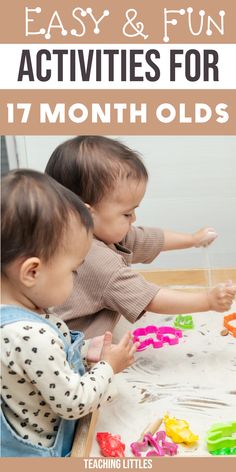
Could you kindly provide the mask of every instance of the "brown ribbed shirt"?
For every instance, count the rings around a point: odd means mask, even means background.
[[[131,263],[149,263],[158,255],[162,248],[164,238],[162,230],[157,228],[136,227],[132,226],[124,239],[120,244],[108,245],[101,241],[94,239],[90,250],[84,262],[74,274],[74,283],[73,292],[62,306],[54,308],[56,313],[67,323],[70,328],[84,331],[86,338],[102,334],[107,330],[112,330],[122,314],[129,321],[133,323],[144,313],[145,309],[160,289],[157,285],[146,281],[141,275],[132,270]]]

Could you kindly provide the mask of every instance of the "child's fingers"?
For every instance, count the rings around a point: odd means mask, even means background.
[[[230,294],[226,294],[221,298],[222,302],[228,302],[232,303],[232,302],[234,299],[234,294],[232,293]]]
[[[228,295],[234,297],[235,293],[235,289],[233,288],[231,289],[227,288],[226,291],[226,295]]]
[[[227,300],[223,301],[218,305],[223,308],[230,309],[230,308],[232,304],[232,300]]]
[[[231,281],[227,281],[229,282],[222,284],[222,283],[217,285],[216,288],[218,292],[219,295],[224,296],[227,294],[232,295],[235,293],[235,287],[233,286]]]
[[[130,355],[133,355],[137,350],[140,344],[139,342],[135,342],[135,344],[134,342],[130,350]]]
[[[128,366],[131,366],[133,363],[134,365],[135,359],[132,355],[132,357],[129,362]]]
[[[234,292],[234,290],[229,288],[227,288],[222,292],[222,296],[233,296]]]
[[[225,289],[226,293],[231,294],[234,296],[236,293],[236,289],[235,284],[234,286],[232,280],[228,280],[225,284]]]
[[[105,331],[103,342],[103,347],[107,347],[111,345],[112,341],[112,333],[108,331],[106,333]]]
[[[216,239],[218,235],[214,229],[215,228],[203,228],[203,229],[196,233],[194,234],[198,235],[197,247],[201,246],[205,247],[209,245]]]
[[[127,332],[121,339],[119,343],[120,346],[124,348],[125,348],[129,345],[131,337],[131,333],[129,332]]]
[[[232,298],[225,298],[225,299],[221,301],[221,305],[224,306],[229,306],[229,308],[232,304],[233,300]]]

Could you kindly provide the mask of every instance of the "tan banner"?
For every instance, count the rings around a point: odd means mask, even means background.
[[[1,60],[2,72],[0,81],[3,89],[0,93],[0,125],[2,134],[76,134],[81,133],[114,134],[183,134],[202,135],[211,134],[232,135],[236,132],[235,74],[233,66],[234,46],[236,36],[234,22],[236,15],[236,3],[229,0],[199,1],[179,0],[163,0],[109,1],[77,0],[43,2],[39,0],[10,0],[4,4],[0,18]],[[185,55],[181,49],[165,55],[167,48],[160,53],[158,48],[146,52],[142,50],[147,44],[174,45],[195,44]],[[137,44],[138,50],[126,55],[128,44]],[[106,51],[94,50],[93,45],[106,44]],[[48,48],[53,43],[60,44],[59,49],[51,53]],[[112,49],[111,44],[125,44],[121,51]],[[121,90],[109,90],[109,84],[114,82]],[[34,84],[46,90],[25,90]],[[143,84],[150,88],[142,91],[136,87],[139,82]],[[67,50],[64,44],[76,44],[75,50]],[[201,45],[213,44],[208,50],[201,51]],[[15,47],[10,50],[10,44],[19,44],[22,51]],[[158,90],[151,89],[154,82],[160,84]],[[89,51],[85,52],[86,44],[92,45]],[[31,52],[25,44],[33,44]],[[212,83],[212,90],[203,88]],[[47,86],[55,88],[46,91]],[[59,88],[64,83],[65,90]],[[191,84],[198,89],[191,89]],[[218,84],[219,90],[214,89]]]
[[[235,43],[235,28],[236,2],[231,0],[192,1],[188,0],[160,0],[156,1],[150,0],[122,0],[116,1],[100,0],[96,3],[92,0],[68,0],[64,1],[52,0],[48,1],[32,0],[9,0],[4,2],[4,7],[0,15],[0,42],[5,43],[108,43],[162,43],[167,35],[171,43]]]
[[[40,91],[0,91],[0,126],[2,134],[17,135],[64,135],[71,134],[154,135],[236,135],[236,90],[188,90],[163,90],[153,91],[149,90],[137,91],[133,90],[91,91],[56,90]]]
[[[1,459],[1,464],[2,470],[10,472],[32,472],[41,472],[43,467],[47,470],[56,470],[56,472],[64,472],[66,467],[66,472],[83,472],[95,470],[108,471],[124,472],[137,470],[155,472],[173,472],[173,470],[177,472],[199,472],[199,470],[208,470],[209,467],[216,472],[235,472],[235,457],[207,458],[168,458],[163,458],[148,459],[130,458],[123,459],[113,458],[101,458],[79,459],[23,459],[19,458],[15,459]]]

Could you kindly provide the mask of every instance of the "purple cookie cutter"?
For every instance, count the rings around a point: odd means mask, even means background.
[[[159,431],[154,435],[148,433],[144,435],[143,441],[131,443],[130,447],[135,457],[142,457],[141,453],[147,450],[148,447],[150,446],[154,448],[146,453],[146,457],[151,456],[162,456],[167,455],[172,456],[177,454],[178,446],[172,442],[166,441],[166,433],[163,431]]]
[[[182,338],[182,330],[167,326],[157,327],[154,325],[149,325],[143,328],[138,328],[133,331],[133,343],[138,342],[140,343],[136,351],[141,351],[146,349],[150,344],[155,348],[159,348],[163,347],[164,342],[170,344],[168,345],[173,345],[178,344],[180,338]],[[152,334],[155,336],[140,341],[140,337],[144,336]]]

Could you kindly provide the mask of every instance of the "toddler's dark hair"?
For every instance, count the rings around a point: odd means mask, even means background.
[[[130,149],[119,141],[101,136],[78,136],[61,144],[55,149],[50,158],[46,167],[45,172],[78,195],[86,203],[93,205],[99,203],[106,194],[114,189],[118,179],[133,179],[139,181],[148,179],[148,173],[138,153]]]
[[[63,237],[68,227],[71,215],[75,216],[86,229],[88,233],[94,227],[90,213],[84,203],[74,193],[62,186],[50,177],[42,173],[31,170],[16,170],[10,172],[2,179],[1,200],[1,213],[2,217],[1,230],[2,252],[1,258],[2,272],[4,272],[4,267],[17,258],[22,256],[26,257],[37,256],[47,261],[53,256],[63,243]]]

